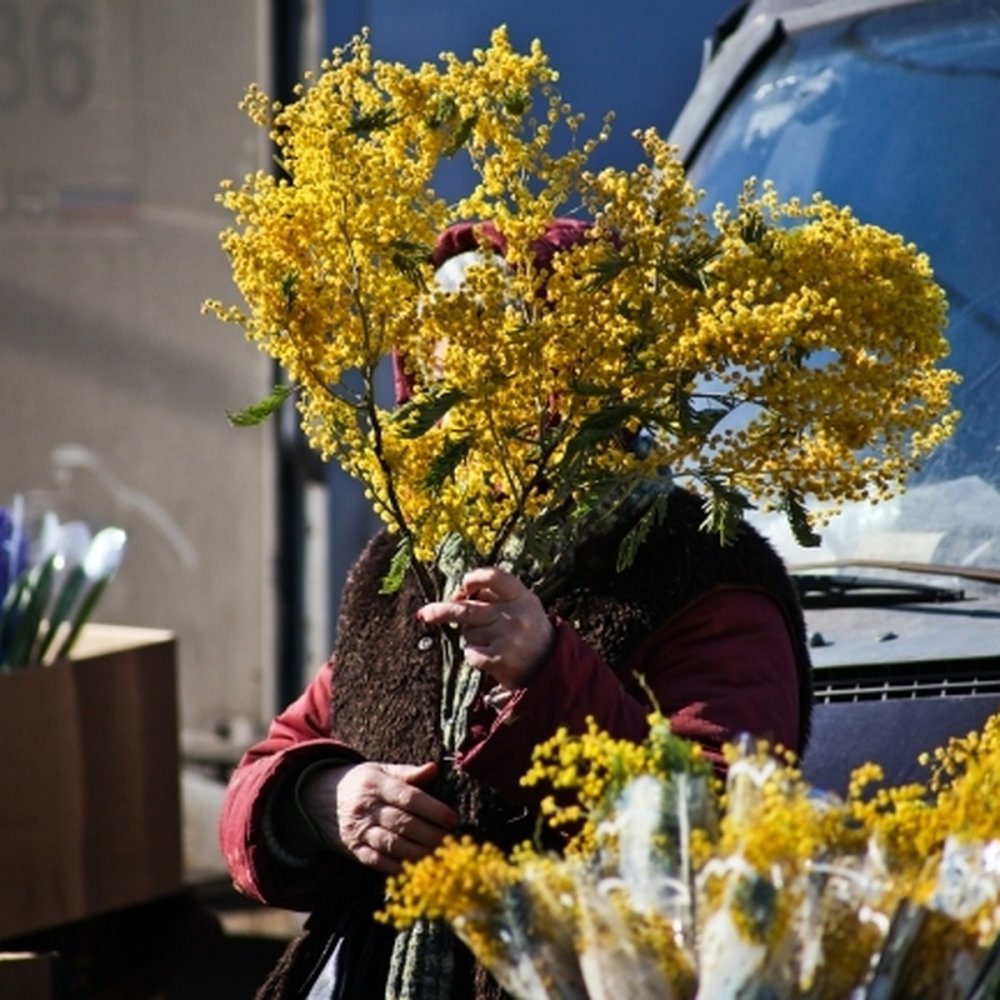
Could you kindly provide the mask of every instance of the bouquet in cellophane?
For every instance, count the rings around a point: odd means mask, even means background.
[[[655,714],[644,744],[615,740],[595,727],[575,738],[564,731],[536,749],[534,765],[523,781],[549,789],[542,806],[551,827],[567,832],[559,852],[526,843],[505,857],[495,846],[454,839],[392,880],[383,918],[402,928],[417,919],[446,920],[512,995],[530,1000],[621,997],[714,1000],[750,997],[826,1000],[928,997],[985,1000],[1000,990],[1000,823],[995,804],[1000,761],[1000,718],[936,751],[926,783],[885,788],[875,764],[857,769],[845,798],[811,789],[788,755],[761,744],[728,748],[729,766],[724,784],[693,745],[670,735],[666,720]]]

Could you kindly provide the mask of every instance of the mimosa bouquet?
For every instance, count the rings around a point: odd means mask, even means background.
[[[823,199],[782,201],[771,185],[748,182],[739,203],[706,216],[674,150],[652,129],[636,135],[642,162],[633,169],[587,169],[611,119],[591,138],[556,88],[557,77],[539,43],[519,54],[502,28],[466,62],[449,53],[416,69],[376,60],[364,33],[334,55],[283,107],[252,86],[242,106],[274,142],[278,169],[224,184],[220,199],[235,221],[222,237],[244,305],[205,304],[208,311],[243,328],[248,339],[279,362],[286,377],[265,400],[231,416],[236,423],[255,423],[293,396],[311,447],[355,476],[400,545],[389,587],[410,567],[432,598],[461,566],[503,563],[541,590],[563,551],[625,503],[630,525],[619,550],[625,564],[664,510],[664,480],[685,484],[705,498],[705,527],[727,539],[751,504],[783,510],[801,541],[815,541],[815,527],[844,500],[878,499],[900,489],[909,471],[953,426],[948,393],[957,376],[938,364],[946,354],[944,297],[927,260],[914,246]],[[434,241],[454,223],[471,223],[478,251],[458,287],[445,287],[434,277]],[[465,157],[473,168],[469,194],[449,204],[433,187],[443,161]],[[376,372],[393,358],[410,389],[403,406],[376,398]],[[539,254],[542,239],[557,218],[579,227],[579,237],[552,255]]]
[[[671,735],[666,720],[654,713],[642,745],[614,739],[594,726],[576,737],[563,730],[535,751],[535,763],[522,782],[551,789],[542,807],[551,826],[569,832],[565,850],[556,856],[527,843],[506,856],[495,847],[454,838],[392,880],[382,918],[404,929],[417,919],[446,920],[511,995],[528,1000],[628,997],[632,1000],[734,1000],[751,996],[779,1000],[888,1000],[894,998],[988,1000],[1000,989],[1000,819],[995,805],[1000,770],[1000,718],[936,751],[925,783],[885,788],[874,764],[856,770],[845,799],[810,789],[791,759],[763,745],[731,748],[725,787],[714,777],[697,748]]]

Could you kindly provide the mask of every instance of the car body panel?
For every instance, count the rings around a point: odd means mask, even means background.
[[[700,79],[670,134],[696,187],[706,191],[706,205],[733,204],[745,177],[774,180],[781,198],[823,196],[852,207],[859,218],[900,233],[926,251],[949,300],[950,365],[964,377],[954,396],[962,415],[955,435],[926,461],[904,494],[885,504],[851,504],[826,527],[819,552],[800,548],[777,516],[749,515],[752,522],[770,538],[794,574],[829,573],[877,581],[804,597],[818,705],[805,770],[822,784],[843,790],[849,766],[873,758],[886,765],[888,779],[912,778],[918,753],[979,725],[1000,703],[1000,489],[1000,188],[994,176],[1000,153],[1000,6],[993,0],[817,0],[757,0],[736,11],[707,43]],[[961,599],[934,601],[906,589],[916,582],[961,591]],[[979,579],[950,578],[941,566],[982,575]]]

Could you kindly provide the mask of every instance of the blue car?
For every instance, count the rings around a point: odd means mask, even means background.
[[[777,519],[753,518],[786,557],[800,584],[811,638],[817,702],[814,735],[803,770],[816,785],[843,790],[851,768],[867,758],[882,762],[892,782],[927,778],[917,754],[978,726],[1000,706],[1000,4],[995,0],[882,2],[760,0],[739,7],[708,42],[701,76],[672,133],[694,183],[706,192],[706,205],[733,204],[746,176],[774,180],[781,197],[822,195],[852,207],[857,217],[902,234],[927,252],[949,299],[950,366],[963,374],[953,400],[963,414],[954,437],[927,460],[904,495],[888,504],[851,506],[824,531],[820,549],[800,549]]]

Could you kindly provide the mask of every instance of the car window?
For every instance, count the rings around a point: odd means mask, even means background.
[[[949,299],[950,365],[964,376],[954,398],[963,415],[955,436],[927,460],[905,495],[892,503],[849,510],[825,531],[826,554],[837,559],[859,554],[880,558],[889,549],[895,558],[1000,566],[1000,193],[996,166],[1000,159],[1000,16],[995,3],[943,1],[864,15],[789,36],[732,101],[689,166],[692,181],[707,192],[707,204],[733,203],[746,176],[773,179],[782,197],[809,197],[814,191],[852,207],[857,216],[903,234],[927,252]],[[801,559],[815,554],[794,550],[777,525],[768,528],[788,556]]]

